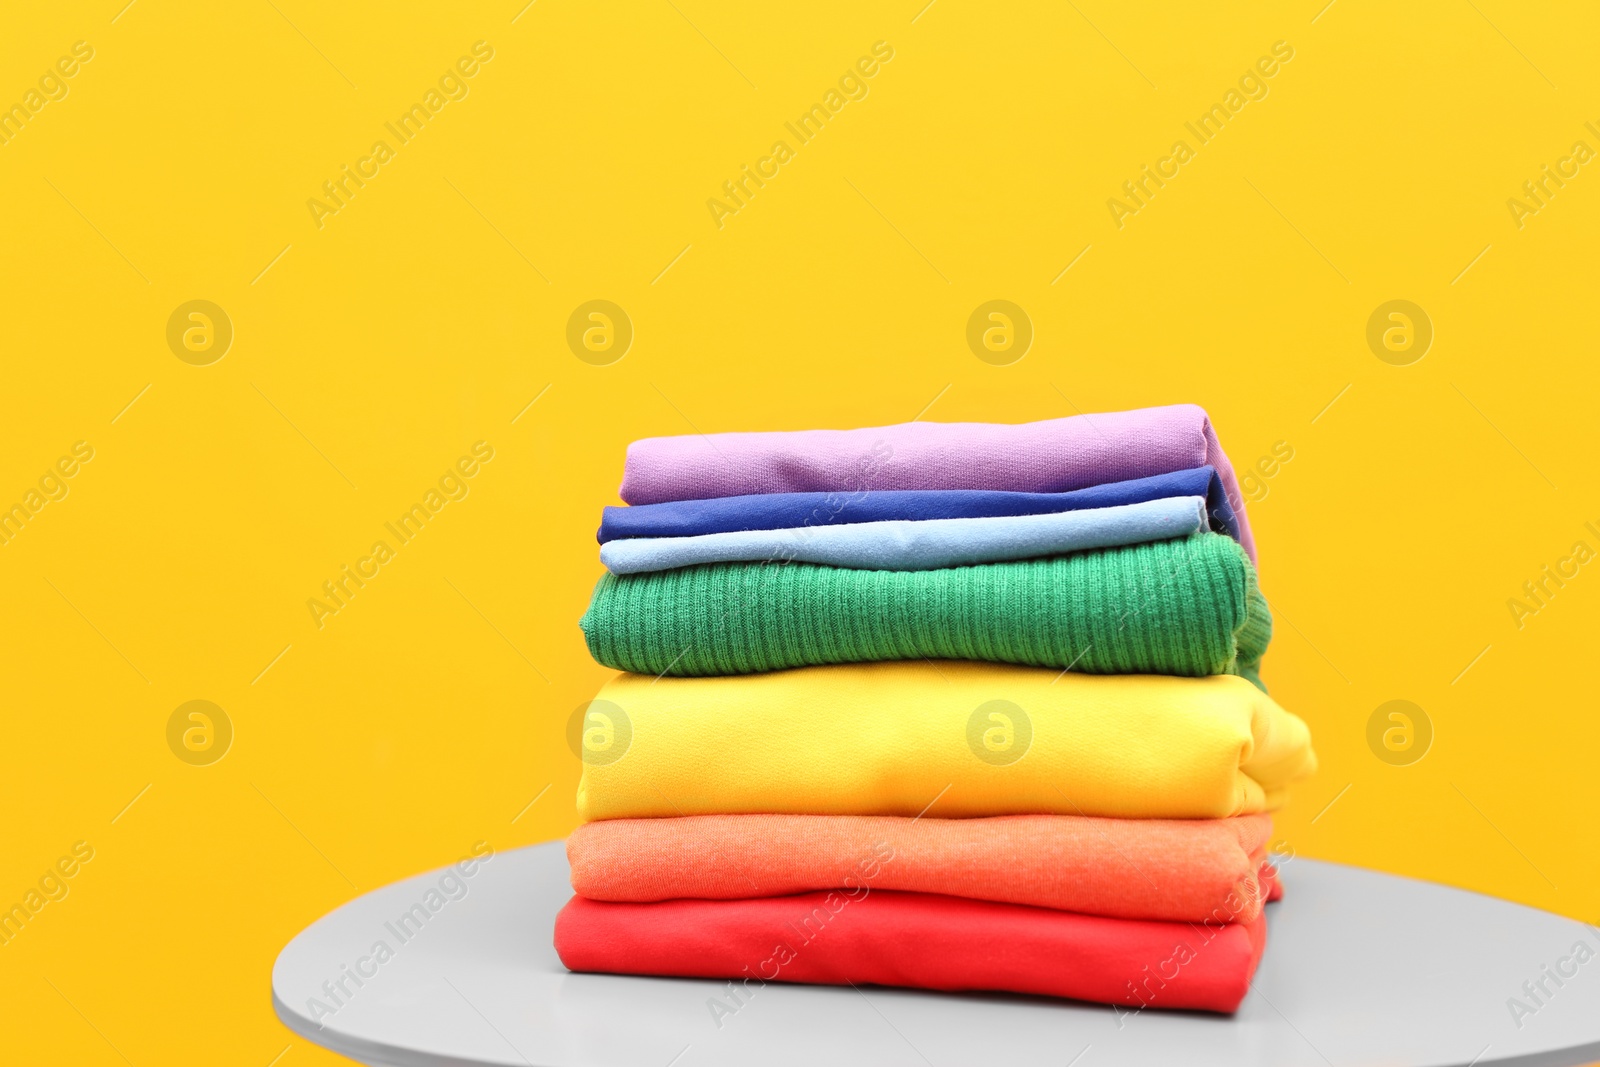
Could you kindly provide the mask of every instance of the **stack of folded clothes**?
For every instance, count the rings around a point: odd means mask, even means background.
[[[615,749],[585,764],[577,801],[583,824],[567,841],[575,896],[557,917],[556,949],[571,970],[733,979],[746,997],[769,981],[1012,991],[1143,1007],[1236,1010],[1266,944],[1265,902],[1281,891],[1266,854],[1272,812],[1316,765],[1306,724],[1268,698],[1257,673],[1272,627],[1255,575],[1254,545],[1233,471],[1202,409],[1185,405],[1016,425],[914,423],[873,429],[643,439],[629,447],[620,508],[607,508],[600,535],[604,574],[581,623],[592,655],[622,673],[598,693]]]

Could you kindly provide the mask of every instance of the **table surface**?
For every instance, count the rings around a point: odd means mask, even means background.
[[[1286,899],[1269,907],[1269,941],[1251,991],[1236,1016],[1120,1009],[1027,996],[768,984],[718,1024],[706,1002],[724,991],[719,982],[568,973],[551,947],[554,915],[570,895],[563,844],[555,842],[497,854],[466,879],[453,880],[442,870],[408,879],[359,897],[314,923],[287,945],[273,966],[273,1002],[281,1021],[304,1038],[363,1063],[407,1067],[477,1064],[516,1067],[679,1067],[841,1064],[881,1067],[1187,1065],[1344,1067],[1357,1064],[1552,1067],[1600,1061],[1600,932],[1573,920],[1465,891],[1304,858],[1282,864]],[[1513,1012],[1513,997],[1530,1010]]]

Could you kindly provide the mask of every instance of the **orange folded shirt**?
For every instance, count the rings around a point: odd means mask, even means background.
[[[766,814],[730,814],[598,821],[577,827],[566,843],[574,891],[584,898],[616,902],[650,902],[679,898],[730,899],[783,896],[839,887],[899,890],[1036,906],[1118,918],[1250,923],[1261,914],[1263,902],[1282,892],[1265,853],[1272,819],[1264,814],[1205,820],[1123,819],[1058,815],[1019,815],[972,818]]]

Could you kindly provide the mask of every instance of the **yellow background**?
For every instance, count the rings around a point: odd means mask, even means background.
[[[0,153],[6,219],[0,277],[0,503],[17,502],[76,440],[96,455],[0,554],[5,724],[0,902],[10,905],[80,839],[96,855],[0,954],[0,1061],[98,1063],[343,1063],[282,1029],[268,1005],[273,956],[303,926],[357,893],[453,860],[484,839],[499,850],[560,836],[572,826],[578,765],[562,739],[567,716],[602,680],[574,625],[599,570],[593,531],[619,480],[625,443],[646,435],[885,424],[913,419],[1019,421],[1188,400],[1206,406],[1241,469],[1286,441],[1295,451],[1250,510],[1279,630],[1264,673],[1278,700],[1310,721],[1324,766],[1280,820],[1278,835],[1295,853],[1405,872],[1592,920],[1600,913],[1593,666],[1600,579],[1586,568],[1519,631],[1506,603],[1600,519],[1595,459],[1594,266],[1600,183],[1591,163],[1519,230],[1505,203],[1600,120],[1596,15],[1579,4],[1233,4],[1200,15],[1157,4],[815,4],[784,11],[706,0],[370,5],[100,1],[9,6],[0,35],[0,104],[19,99],[79,39],[96,54]],[[480,439],[496,458],[320,631],[305,604]],[[881,39],[895,57],[747,206],[717,228],[705,204]],[[1295,58],[1121,230],[1105,203],[1282,39]],[[480,39],[495,58],[320,230],[306,204]],[[1014,300],[1034,322],[1033,350],[1011,367],[981,363],[964,342],[968,314],[988,299]],[[1367,717],[1390,698],[1416,702],[1435,726],[1433,749],[1415,766],[1386,766],[1366,746]],[[637,335],[620,363],[590,366],[565,345],[568,314],[596,297],[625,307]],[[1397,297],[1424,307],[1437,335],[1413,366],[1380,363],[1364,341],[1372,309]],[[166,746],[167,717],[192,698],[225,708],[237,735],[220,763],[186,766]],[[219,363],[192,367],[167,348],[167,317],[192,298],[224,307],[236,337]]]

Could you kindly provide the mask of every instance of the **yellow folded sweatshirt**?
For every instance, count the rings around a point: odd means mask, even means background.
[[[924,661],[822,666],[731,677],[661,677],[621,674],[602,687],[585,718],[585,766],[577,795],[583,820],[730,813],[977,816],[1041,813],[1138,818],[1219,818],[1276,809],[1285,803],[1288,783],[1311,775],[1317,766],[1306,724],[1241,677],[1097,676],[990,663]]]

